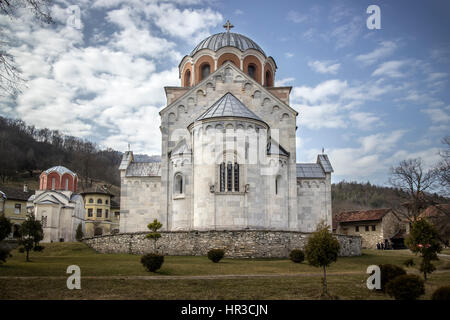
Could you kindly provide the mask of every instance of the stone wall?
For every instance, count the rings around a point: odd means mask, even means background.
[[[157,242],[158,251],[166,255],[191,255],[204,256],[211,248],[224,248],[226,257],[243,258],[283,258],[288,257],[290,250],[297,248],[303,249],[310,233],[287,231],[175,231],[169,232],[165,231]],[[153,241],[145,238],[146,232],[127,233],[89,238],[82,240],[99,253],[125,253],[140,254],[151,252],[153,248]],[[356,236],[336,235],[341,245],[340,256],[354,256],[361,255],[361,237]]]

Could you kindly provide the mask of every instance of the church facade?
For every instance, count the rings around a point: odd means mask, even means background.
[[[165,87],[167,106],[160,111],[162,141],[160,162],[150,162],[134,155],[132,151],[125,152],[119,168],[121,176],[120,233],[146,231],[148,223],[157,218],[163,225],[163,230],[170,231],[245,230],[314,231],[319,222],[325,220],[331,227],[331,176],[333,169],[326,154],[318,154],[316,163],[297,163],[296,144],[297,119],[298,113],[290,106],[289,99],[291,87],[274,87],[277,66],[274,59],[266,54],[254,41],[240,34],[230,32],[231,25],[227,21],[226,32],[215,34],[205,39],[188,55],[183,58],[179,65],[180,87]]]

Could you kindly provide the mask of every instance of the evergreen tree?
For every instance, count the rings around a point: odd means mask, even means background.
[[[327,286],[326,269],[332,262],[334,262],[337,260],[340,248],[340,245],[337,239],[333,236],[325,222],[321,222],[317,227],[316,231],[309,237],[308,242],[305,248],[306,257],[310,265],[317,267],[322,267],[324,272],[323,283],[323,296],[328,294]]]
[[[38,243],[43,239],[43,230],[41,222],[35,219],[34,215],[30,214],[27,218],[25,222],[23,222],[20,228],[20,232],[21,238],[19,242],[22,247],[20,249],[21,252],[26,252],[26,261],[29,262],[29,252],[32,250],[37,251],[41,251],[45,248]]]
[[[442,249],[439,239],[438,233],[434,227],[425,219],[421,219],[412,223],[410,233],[406,239],[406,244],[412,252],[421,254],[422,260],[420,270],[424,276],[424,280],[428,279],[426,275],[431,273],[436,269],[431,261],[438,260],[437,252],[438,254]]]

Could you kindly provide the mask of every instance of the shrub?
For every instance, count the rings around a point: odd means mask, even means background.
[[[385,292],[386,292],[386,286],[388,282],[399,276],[406,275],[406,271],[402,268],[398,266],[390,264],[383,264],[385,265],[380,265],[381,277],[381,290]]]
[[[437,288],[432,295],[432,300],[450,300],[450,286],[445,286],[441,287]]]
[[[0,248],[0,264],[5,263],[7,258],[13,256],[10,253],[10,251],[6,249],[2,248]]]
[[[394,297],[397,300],[415,300],[421,295],[425,293],[424,281],[420,277],[416,275],[402,275],[397,277],[390,281],[386,286],[386,290],[389,295]]]
[[[81,241],[83,237],[82,226],[82,225],[83,224],[79,223],[76,230],[76,239],[77,241]]]
[[[219,262],[224,256],[225,253],[224,250],[220,249],[213,249],[209,250],[207,255],[210,260],[215,263]]]
[[[160,269],[164,261],[164,256],[158,254],[150,253],[141,257],[141,262],[146,269],[151,272],[155,272],[156,270]]]
[[[289,256],[291,261],[293,261],[295,263],[300,263],[304,261],[305,256],[303,251],[299,249],[295,249],[291,251]]]
[[[405,260],[403,264],[405,265],[403,266],[410,267],[411,267],[415,265],[414,261],[411,257],[410,259]]]

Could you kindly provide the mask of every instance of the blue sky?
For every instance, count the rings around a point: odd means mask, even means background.
[[[20,118],[41,128],[45,127],[92,140],[103,146],[125,151],[129,142],[135,152],[157,155],[160,151],[159,110],[165,105],[164,86],[179,85],[177,66],[183,56],[191,51],[199,41],[211,34],[223,31],[222,25],[228,18],[235,26],[234,31],[250,37],[275,59],[278,66],[276,75],[277,85],[292,85],[291,104],[300,114],[298,118],[297,147],[298,162],[313,162],[323,146],[335,169],[334,182],[342,180],[369,181],[380,184],[387,183],[389,167],[409,157],[422,157],[429,166],[437,161],[442,137],[450,133],[450,3],[446,1],[381,1],[377,0],[329,1],[223,1],[84,0],[80,1],[56,1],[51,10],[56,22],[53,26],[42,26],[31,19],[26,12],[20,12],[20,24],[0,16],[0,27],[9,43],[9,49],[28,80],[22,94],[15,99],[0,97],[0,113],[10,117]],[[366,27],[367,7],[374,4],[381,8],[381,30],[370,30]],[[74,4],[80,8],[80,26],[71,22],[71,10],[66,9]]]

